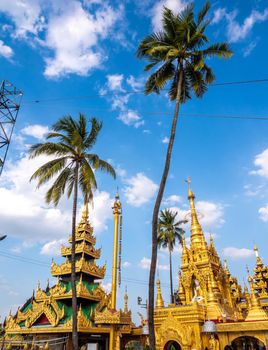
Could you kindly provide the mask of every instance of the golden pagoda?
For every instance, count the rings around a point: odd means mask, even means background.
[[[268,322],[266,310],[266,302],[262,297],[267,296],[267,268],[262,262],[255,248],[257,262],[254,271],[254,276],[248,279],[251,292],[249,293],[246,285],[243,292],[236,277],[231,274],[225,258],[223,265],[218,255],[211,234],[209,243],[207,243],[199,219],[195,206],[195,196],[190,185],[190,179],[188,179],[188,198],[190,206],[190,244],[188,248],[184,237],[182,237],[182,245],[181,264],[178,276],[179,287],[176,305],[171,305],[166,306],[161,302],[162,298],[160,287],[160,281],[157,281],[157,290],[156,307],[154,312],[157,350],[188,350],[192,349],[201,350],[224,350],[229,349],[242,350],[265,349],[268,343]]]
[[[119,222],[121,218],[121,204],[117,195],[113,206],[114,220],[114,249],[112,290],[110,294],[106,293],[101,285],[101,280],[105,277],[106,266],[98,266],[97,261],[101,255],[101,250],[95,248],[96,239],[93,233],[93,228],[89,222],[88,205],[84,207],[81,220],[76,228],[75,239],[75,262],[77,303],[78,307],[77,320],[80,346],[90,343],[96,343],[101,349],[120,350],[121,342],[126,343],[135,336],[144,341],[141,328],[137,328],[132,324],[131,312],[128,308],[128,297],[126,292],[124,310],[116,310],[116,296],[118,267],[118,244]],[[33,344],[46,348],[55,348],[64,346],[68,349],[72,349],[72,300],[71,277],[71,258],[72,252],[71,247],[62,246],[61,254],[65,259],[64,263],[58,265],[52,259],[51,270],[52,276],[57,278],[56,284],[50,287],[49,283],[43,290],[39,283],[31,298],[19,309],[15,315],[9,315],[5,322],[5,334],[3,340],[6,349],[21,347],[34,349]],[[71,235],[68,243],[72,243]]]

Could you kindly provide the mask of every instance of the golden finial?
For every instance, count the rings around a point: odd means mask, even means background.
[[[159,279],[158,278],[156,282],[157,286],[157,290],[156,303],[156,308],[159,308],[164,307],[164,303],[161,291],[161,283]]]
[[[120,216],[122,207],[121,205],[120,198],[118,192],[117,192],[115,196],[115,200],[112,208],[113,210],[113,214],[116,215],[116,214],[118,215],[119,214]]]
[[[126,314],[129,310],[128,309],[128,298],[127,289],[127,285],[125,288],[124,303],[124,311]]]
[[[230,277],[231,273],[230,274],[229,268],[227,263],[227,259],[225,257],[224,260],[224,269],[227,276],[228,277]]]
[[[190,203],[191,219],[191,225],[190,229],[191,233],[191,248],[195,248],[200,249],[205,248],[207,247],[203,232],[197,216],[194,200],[195,200],[195,196],[190,186],[191,182],[189,176],[186,180],[186,183],[187,181],[189,187],[188,190],[188,198]]]
[[[44,348],[44,350],[49,350],[49,345],[47,341]]]
[[[263,308],[261,306],[258,294],[256,292],[255,294],[254,285],[254,281],[253,277],[249,275],[248,277],[248,281],[250,286],[250,291],[251,291],[250,295],[249,310],[248,314],[245,321],[268,320],[268,318],[267,314]]]
[[[40,290],[40,281],[38,279],[37,288],[35,289]]]
[[[89,215],[88,202],[87,200],[84,204],[83,211],[82,209],[82,214],[81,223],[83,224],[88,223]]]
[[[257,264],[258,265],[263,265],[261,258],[260,258],[258,249],[255,243],[254,246],[254,250],[256,258]]]

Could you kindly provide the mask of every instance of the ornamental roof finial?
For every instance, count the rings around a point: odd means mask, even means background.
[[[255,243],[254,246],[254,250],[256,258],[257,264],[258,265],[263,265],[262,261],[259,255],[258,249]]]
[[[125,288],[124,303],[124,311],[126,314],[129,310],[128,309],[128,300],[127,285]]]
[[[159,279],[158,278],[156,282],[157,286],[157,290],[156,303],[156,308],[159,308],[164,307],[164,302],[161,291],[161,283]]]
[[[82,209],[82,214],[81,223],[88,223],[89,215],[88,202],[87,200],[84,204],[83,211]]]
[[[114,214],[119,214],[120,216],[122,207],[120,200],[120,198],[118,192],[117,192],[115,196],[115,200],[112,208],[113,210],[113,214],[116,215]]]
[[[198,219],[194,201],[195,200],[195,196],[192,190],[190,185],[191,183],[190,177],[187,177],[186,181],[188,184],[188,198],[190,203],[191,217],[191,225],[190,229],[191,233],[191,248],[198,248],[198,249],[207,247],[202,229]]]

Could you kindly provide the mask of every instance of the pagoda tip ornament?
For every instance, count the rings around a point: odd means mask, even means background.
[[[160,279],[157,279],[156,283],[157,285],[157,289],[156,304],[156,308],[159,308],[164,307],[164,301],[162,295],[161,288],[161,284]]]

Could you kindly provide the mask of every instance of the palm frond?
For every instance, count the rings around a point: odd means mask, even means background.
[[[207,15],[209,11],[211,6],[210,1],[207,1],[204,5],[202,9],[199,12],[197,16],[197,22],[198,26],[201,25]]]
[[[66,145],[59,143],[45,142],[47,143],[38,143],[31,146],[29,150],[29,159],[37,157],[41,155],[45,155],[49,156],[52,155],[59,156],[66,155],[70,154],[70,150]]]
[[[60,158],[54,159],[46,163],[36,170],[34,174],[31,176],[30,181],[35,180],[33,179],[38,179],[37,186],[37,188],[46,183],[64,168],[66,164],[69,159],[68,157],[62,157]]]
[[[85,141],[85,148],[88,149],[92,148],[96,142],[98,136],[100,131],[101,131],[102,127],[102,122],[98,121],[96,118],[92,118],[90,122],[91,122],[91,128],[90,132],[87,137]]]
[[[60,199],[64,193],[65,192],[65,188],[72,170],[70,167],[66,167],[59,175],[58,177],[51,187],[47,192],[45,199],[48,204],[53,203],[56,207],[58,204]]]
[[[229,44],[227,43],[215,43],[210,46],[202,51],[203,56],[206,57],[211,57],[215,56],[221,58],[230,58],[233,54]]]

